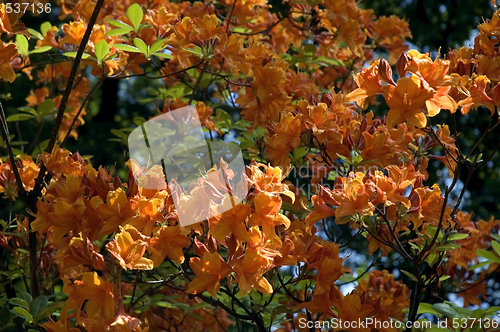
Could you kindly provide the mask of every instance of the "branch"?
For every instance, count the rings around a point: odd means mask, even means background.
[[[56,118],[55,124],[52,131],[49,143],[47,147],[46,151],[50,153],[54,147],[57,137],[62,121],[63,117],[72,89],[79,67],[85,48],[86,47],[101,8],[105,0],[98,0],[88,24],[84,35],[79,47],[74,61],[72,67],[68,81],[63,95],[61,101]]]
[[[8,155],[11,162],[11,167],[14,174],[16,180],[16,184],[18,187],[20,193],[24,195],[27,193],[22,182],[13,153],[10,139],[10,135],[2,103],[0,101],[0,114],[1,130],[5,140],[7,148]]]
[[[67,133],[62,142],[60,145],[61,149],[64,146],[68,139],[74,126],[85,106],[94,92],[101,84],[101,83],[105,80],[106,76],[101,76],[96,83],[91,89],[81,104],[81,105],[70,126]]]
[[[406,259],[411,261],[412,257],[406,252],[395,233],[395,232],[391,225],[390,221],[385,214],[379,208],[375,206],[375,208],[378,213],[383,219],[387,225],[388,227],[394,242],[396,242],[397,247],[399,248],[398,252]]]

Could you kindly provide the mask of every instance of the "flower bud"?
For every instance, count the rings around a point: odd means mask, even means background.
[[[408,60],[406,56],[403,51],[403,53],[400,56],[397,62],[396,67],[398,73],[401,78],[406,76],[407,71],[406,69],[407,63],[408,65]]]
[[[396,85],[392,78],[392,69],[387,60],[383,59],[381,59],[379,66],[379,76],[381,80],[385,82],[395,86]]]

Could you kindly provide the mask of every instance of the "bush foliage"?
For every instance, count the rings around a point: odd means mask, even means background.
[[[353,0],[285,0],[277,12],[264,0],[180,1],[85,0],[48,2],[43,0],[0,4],[0,83],[4,92],[0,96],[1,141],[0,186],[3,207],[0,223],[0,331],[316,331],[330,321],[392,322],[390,326],[343,326],[331,330],[370,331],[498,331],[498,310],[490,290],[500,271],[500,219],[477,217],[475,211],[465,211],[462,204],[472,178],[486,168],[494,168],[500,108],[500,10],[479,24],[473,45],[447,50],[433,57],[408,48],[406,40],[412,37],[407,20],[394,16],[376,16],[371,9],[363,9]],[[244,184],[250,190],[243,201],[231,209],[186,227],[179,224],[180,208],[202,215],[227,205],[231,191],[220,183],[228,173],[223,163],[206,170],[183,197],[186,205],[176,206],[172,192],[176,183],[156,167],[138,169],[127,153],[128,134],[149,119],[189,105],[195,106],[208,140],[237,141],[247,165]],[[111,139],[92,143],[104,151],[118,152],[117,160],[99,166],[95,158],[78,153],[91,143],[78,136],[93,121],[110,117],[116,124],[101,126]],[[116,81],[135,93],[118,97],[133,103],[135,111],[113,114],[105,107],[92,114],[100,88]],[[469,132],[479,117],[485,124],[471,136],[460,136],[461,131]],[[155,190],[141,185],[142,180],[159,184]],[[101,99],[113,98],[102,90]],[[496,147],[482,152],[484,144]]]

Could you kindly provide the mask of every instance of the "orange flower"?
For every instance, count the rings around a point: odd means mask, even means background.
[[[98,252],[100,250],[94,250],[94,245],[88,237],[90,229],[88,229],[80,233],[78,237],[74,237],[69,241],[68,245],[66,241],[58,243],[58,249],[55,255],[55,259],[60,271],[61,275],[65,277],[70,277],[74,278],[79,272],[83,273],[83,266],[92,267],[97,270],[107,270],[104,257]]]
[[[255,248],[247,249],[243,257],[238,259],[234,264],[234,269],[237,274],[238,285],[239,285],[241,296],[248,294],[255,287],[260,292],[264,294],[268,294],[272,293],[273,288],[263,274],[272,267],[273,259],[268,255]]]
[[[344,321],[348,321],[352,322],[364,319],[373,313],[374,309],[371,305],[363,304],[362,305],[360,297],[356,294],[348,294],[342,299],[337,299],[332,301],[338,313],[338,319]],[[359,328],[357,329],[352,329],[349,331],[360,331],[367,332],[371,330],[368,328]]]
[[[149,239],[141,234],[137,229],[130,225],[126,225],[125,227],[120,227],[120,233],[116,234],[114,240],[109,242],[106,246],[108,250],[119,262],[121,266],[125,269],[150,270],[153,268],[153,260],[143,257],[147,248]]]
[[[427,187],[423,188],[416,188],[415,191],[420,198],[420,205],[418,209],[419,213],[411,214],[411,217],[414,224],[414,230],[420,227],[424,221],[430,222],[431,224],[435,226],[439,223],[443,201],[444,199],[438,184],[434,184],[431,189]],[[452,211],[447,211],[444,216],[444,220],[448,220],[449,213]]]
[[[157,227],[154,231],[154,235],[150,241],[150,245],[148,249],[152,254],[151,258],[155,267],[159,266],[167,256],[171,259],[182,264],[184,261],[184,256],[182,248],[190,244],[190,240],[183,232],[182,228],[178,225],[176,226],[165,226]]]
[[[406,77],[399,79],[396,87],[389,84],[382,87],[383,92],[390,110],[387,116],[387,126],[391,128],[405,121],[409,124],[419,128],[424,127],[427,123],[426,117],[422,110],[425,105],[426,101],[432,98],[433,92],[423,86],[420,79],[417,76],[413,75],[408,78]]]
[[[460,290],[466,290],[457,293],[457,295],[463,298],[464,302],[464,308],[467,308],[471,304],[477,305],[481,305],[482,301],[478,298],[481,294],[485,301],[487,296],[485,277],[486,272],[483,270],[478,277],[478,280],[483,280],[480,282],[474,281],[470,282],[466,282],[460,285]]]
[[[256,211],[250,217],[248,223],[252,226],[262,226],[263,232],[269,240],[270,238],[276,237],[275,226],[284,225],[286,230],[290,225],[290,221],[287,217],[280,213],[278,213],[281,207],[282,201],[281,197],[262,193],[255,197],[254,202]]]
[[[286,175],[283,175],[281,168],[277,167],[273,167],[258,163],[253,162],[250,166],[247,166],[247,175],[249,172],[248,179],[249,186],[252,186],[256,195],[262,192],[266,193],[279,194],[283,194],[291,198],[293,203],[295,199],[295,194],[289,190],[288,186],[282,182]],[[265,171],[265,173],[259,168],[263,167]]]
[[[100,232],[103,235],[111,234],[117,230],[118,226],[122,225],[126,220],[134,214],[133,210],[125,192],[120,187],[115,191],[109,191],[107,195],[107,201],[105,204],[99,196],[95,196],[91,198],[90,203],[91,205],[100,217],[105,220],[105,222]]]
[[[331,193],[329,189],[319,185],[318,194],[313,196],[311,199],[314,207],[314,211],[307,215],[305,221],[309,225],[314,225],[318,221],[334,215],[335,215],[335,210],[331,209],[327,204],[337,206],[339,203],[332,198]]]
[[[62,47],[64,44],[68,44],[79,45],[85,33],[86,29],[85,25],[83,21],[75,21],[68,24],[67,23],[62,26],[62,30],[64,33],[65,37],[60,40],[59,43]]]
[[[7,13],[6,3],[2,3],[0,6],[0,33],[6,33],[10,37],[15,34],[23,34],[29,37],[29,34],[24,24],[20,20],[21,15],[22,17],[22,12],[17,12],[17,14],[15,10],[11,9],[10,13]]]
[[[85,201],[83,195],[84,187],[77,175],[68,175],[65,180],[52,181],[47,190],[53,193],[44,197],[49,203],[44,203],[41,199],[37,203],[38,212],[35,220],[32,224],[32,229],[39,232],[39,235],[52,229],[55,242],[59,241],[61,237],[71,232],[76,235],[83,230],[83,214],[86,209]]]
[[[0,41],[0,78],[4,79],[11,83],[16,79],[16,75],[10,63],[10,62],[17,54],[17,50],[15,44],[10,44],[5,46],[3,41]],[[6,6],[3,3],[2,6]]]
[[[409,293],[409,289],[403,282],[394,280],[394,276],[385,270],[382,271],[374,270],[369,273],[368,279],[361,280],[355,290],[360,294],[364,294],[372,301],[380,301],[381,306],[385,308],[389,312],[389,316],[401,320],[404,318],[403,310],[410,306]]]
[[[363,109],[365,104],[365,99],[371,96],[382,93],[382,89],[378,71],[379,60],[372,63],[368,68],[363,69],[361,73],[356,76],[355,81],[359,88],[346,95],[346,98],[350,101],[356,101]]]
[[[489,88],[490,81],[485,75],[475,77],[469,89],[468,97],[465,99],[458,102],[458,106],[462,106],[461,110],[462,114],[468,114],[470,109],[474,109],[480,106],[483,106],[490,110],[491,114],[493,115],[495,111],[495,107],[494,100],[488,96],[485,90]]]
[[[99,321],[102,319],[108,319],[114,317],[114,304],[113,285],[110,283],[101,279],[96,272],[85,272],[81,281],[77,280],[72,284],[67,284],[63,289],[65,293],[69,295],[68,299],[66,301],[66,305],[63,309],[61,316],[66,315],[69,310],[76,309],[76,318],[78,323],[84,326],[89,325],[89,321],[85,322],[81,314],[82,310],[82,306],[86,301],[85,310],[87,319],[91,321]]]
[[[315,295],[317,295],[330,292],[330,289],[334,283],[336,281],[345,273],[345,269],[342,265],[342,260],[326,257],[321,263],[316,276],[316,286],[314,292]]]
[[[341,225],[349,221],[347,220],[343,220],[342,217],[353,215],[357,213],[372,216],[375,209],[374,205],[370,201],[370,195],[372,190],[367,184],[366,187],[363,180],[364,174],[360,172],[352,173],[347,177],[341,179],[343,185],[341,189],[335,189],[331,195],[339,204],[335,212],[335,222]]]
[[[212,232],[212,236],[218,241],[222,243],[226,243],[226,237],[234,235],[240,244],[249,240],[249,236],[246,227],[245,222],[246,218],[250,215],[251,211],[251,206],[243,204],[239,204],[231,209],[225,212],[215,219],[218,219],[217,224],[213,228]],[[228,197],[226,197],[223,202],[222,206],[223,206],[230,202]]]
[[[190,265],[197,278],[190,282],[187,292],[195,294],[200,293],[207,290],[212,296],[217,297],[217,294],[220,287],[220,281],[228,275],[231,271],[231,267],[223,261],[219,254],[206,252],[204,255],[202,260],[196,257],[191,258]]]

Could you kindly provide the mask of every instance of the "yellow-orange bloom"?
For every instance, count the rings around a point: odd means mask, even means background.
[[[153,268],[153,260],[143,257],[146,251],[148,244],[147,242],[148,238],[142,235],[137,229],[130,225],[126,225],[125,227],[120,227],[120,233],[116,234],[114,240],[109,242],[106,246],[108,250],[119,262],[121,266],[125,269],[150,270]]]
[[[218,253],[212,253],[206,252],[204,255],[202,261],[200,258],[196,257],[191,258],[190,265],[197,278],[190,282],[187,292],[197,294],[207,290],[212,296],[217,297],[217,293],[220,287],[220,281],[228,275],[231,271],[231,267],[226,263],[222,261],[222,259]]]
[[[421,81],[417,76],[413,75],[410,77],[405,77],[398,80],[396,86],[389,84],[382,87],[383,92],[390,110],[387,116],[387,126],[391,128],[405,121],[409,124],[419,128],[425,127],[427,123],[426,115],[423,113],[422,109],[425,105],[427,100],[431,99],[433,97],[433,93],[430,89],[423,86]]]

